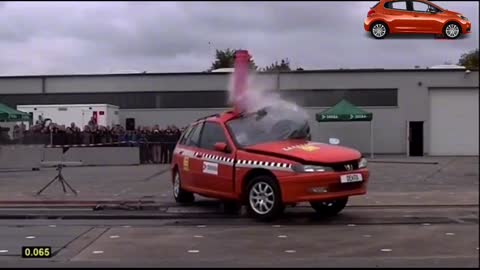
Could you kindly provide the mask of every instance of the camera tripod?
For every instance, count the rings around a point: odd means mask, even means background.
[[[68,192],[67,191],[65,186],[66,186],[76,195],[78,195],[76,191],[71,187],[65,179],[62,174],[62,168],[67,166],[62,163],[58,163],[57,166],[58,175],[54,178],[45,186],[39,191],[38,190],[37,195],[40,195],[41,191],[42,192],[56,180],[60,181],[61,184],[63,188],[64,193]]]

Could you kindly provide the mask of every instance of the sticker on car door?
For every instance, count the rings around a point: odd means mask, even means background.
[[[202,172],[207,174],[218,175],[218,165],[217,163],[207,162],[203,162],[203,167]]]

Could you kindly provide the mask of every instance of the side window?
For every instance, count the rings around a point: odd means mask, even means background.
[[[214,150],[214,144],[218,142],[222,142],[227,143],[227,139],[225,135],[224,130],[220,125],[220,124],[212,122],[206,122],[204,126],[202,134],[200,143],[200,147],[205,149]]]
[[[422,2],[415,1],[411,2],[413,3],[413,11],[420,12],[428,12],[430,6]]]
[[[179,144],[185,144],[186,141],[190,134],[192,130],[192,126],[188,126],[188,127],[183,133],[180,139],[179,140]]]
[[[385,4],[385,8],[393,9],[398,10],[407,10],[407,6],[406,1],[394,1],[392,2],[388,2]]]
[[[185,145],[188,146],[198,147],[199,145],[200,134],[202,130],[203,124],[204,123],[200,123],[193,127],[192,126],[192,130],[189,135],[186,141]]]

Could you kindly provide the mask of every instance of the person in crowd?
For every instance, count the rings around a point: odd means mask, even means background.
[[[161,150],[160,152],[161,147],[159,143],[161,143],[160,136],[160,129],[158,125],[157,124],[154,128],[149,140],[151,143],[152,155],[154,164],[155,163],[161,163]]]
[[[140,146],[141,158],[142,163],[171,163],[174,149],[177,142],[184,131],[185,127],[179,128],[174,125],[169,125],[165,128],[160,128],[160,125],[148,126],[140,126],[132,131],[128,131],[121,125],[108,126],[106,127],[97,125],[92,118],[82,129],[77,127],[75,123],[71,123],[67,128],[65,125],[59,125],[51,120],[39,121],[27,129],[24,125],[18,125],[14,127],[13,140],[23,137],[22,143],[65,145],[80,144],[91,144],[100,143],[127,146]]]

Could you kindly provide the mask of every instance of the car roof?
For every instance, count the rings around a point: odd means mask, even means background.
[[[225,123],[231,120],[242,116],[238,113],[232,110],[229,110],[224,112],[205,116],[198,119],[191,123],[190,125],[194,125],[205,121],[217,122],[221,123]]]

